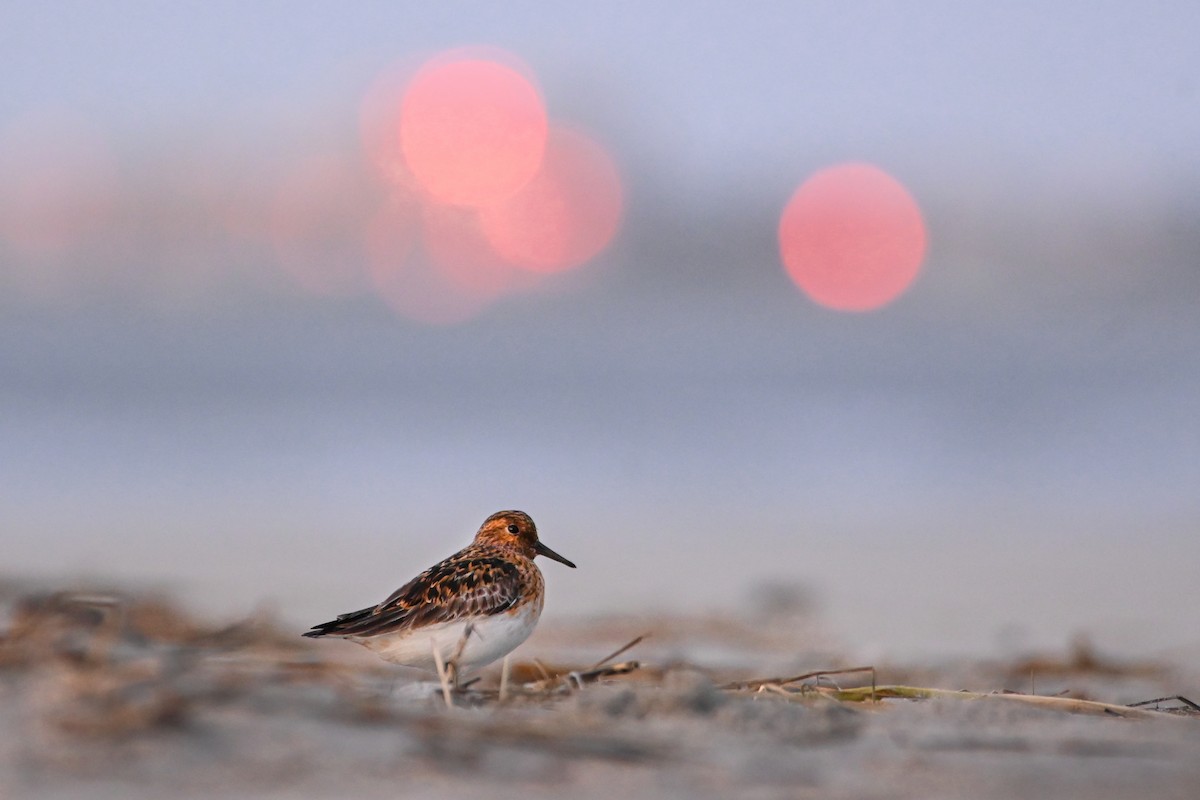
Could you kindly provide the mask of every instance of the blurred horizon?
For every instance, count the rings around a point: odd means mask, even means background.
[[[0,103],[0,472],[7,576],[91,576],[180,585],[186,597],[224,615],[270,601],[298,624],[372,601],[467,542],[483,516],[505,506],[530,511],[550,545],[582,567],[568,575],[549,563],[547,616],[656,608],[721,609],[766,580],[812,587],[828,619],[865,653],[912,654],[1060,644],[1082,630],[1115,648],[1165,648],[1188,636],[1200,520],[1200,147],[1200,10],[1184,3],[1145,9],[943,3],[913,11],[876,3],[737,10],[655,3],[544,8],[540,6],[235,4],[64,3],[0,11],[7,90]],[[534,76],[553,129],[581,132],[612,161],[621,184],[617,233],[584,262],[537,276],[506,267],[465,300],[430,299],[437,324],[413,318],[380,288],[362,229],[397,193],[372,148],[370,111],[380,86],[462,46],[511,56]],[[919,206],[929,244],[918,276],[896,299],[873,311],[844,313],[813,303],[780,264],[779,217],[796,188],[817,171],[843,163],[871,163],[900,183]]]

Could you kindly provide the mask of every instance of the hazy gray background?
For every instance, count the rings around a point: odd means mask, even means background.
[[[709,609],[740,602],[764,579],[813,586],[825,613],[860,654],[989,653],[1001,647],[1061,646],[1079,630],[1117,653],[1194,642],[1200,547],[1200,8],[1194,4],[790,3],[714,8],[686,2],[577,5],[462,3],[202,3],[7,4],[0,12],[0,214],[0,437],[0,520],[4,572],[17,576],[91,576],[177,584],[189,599],[230,615],[267,600],[300,625],[380,599],[418,570],[464,544],[485,514],[506,506],[529,510],[549,544],[581,565],[575,573],[548,562],[549,615],[652,608]],[[505,47],[537,72],[552,116],[582,126],[611,149],[626,183],[625,218],[618,240],[598,259],[454,326],[428,327],[400,318],[370,292],[306,296],[277,265],[252,220],[292,162],[314,152],[361,159],[358,106],[380,72],[465,43]],[[874,162],[904,183],[925,212],[931,249],[919,280],[892,306],[864,315],[816,307],[785,278],[774,241],[779,212],[794,188],[812,171],[846,159]],[[72,153],[86,175],[62,178],[60,195],[85,194],[74,244],[57,248],[17,241],[22,196],[11,187],[37,153]],[[70,141],[42,151],[47,124]]]

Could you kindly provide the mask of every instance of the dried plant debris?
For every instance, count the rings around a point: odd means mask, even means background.
[[[207,625],[158,595],[89,590],[1,595],[0,679],[0,772],[46,781],[59,774],[122,776],[123,781],[157,787],[146,796],[159,796],[184,773],[194,781],[214,773],[270,783],[280,775],[297,784],[299,797],[324,774],[368,783],[377,776],[382,797],[400,775],[408,797],[463,782],[489,790],[495,776],[511,776],[526,794],[528,780],[559,788],[596,774],[604,786],[640,775],[639,792],[662,788],[646,774],[669,774],[683,797],[703,787],[842,785],[841,797],[871,795],[844,766],[858,761],[870,772],[904,774],[912,759],[995,752],[1068,758],[1113,756],[1170,765],[1174,775],[1200,780],[1200,768],[1187,772],[1186,764],[1200,763],[1200,708],[1168,684],[1169,672],[1158,673],[1149,699],[1129,705],[1070,697],[936,688],[937,667],[923,669],[930,686],[878,682],[892,670],[842,666],[753,678],[751,669],[644,661],[647,635],[599,638],[591,657],[511,660],[478,675],[459,675],[452,653],[437,680],[316,647],[260,614],[227,626]],[[1141,727],[1105,723],[1103,717],[1153,722]],[[577,654],[587,636],[576,630],[571,646]],[[836,770],[820,752],[840,753]],[[312,793],[340,795],[341,783]]]
[[[25,695],[40,724],[76,735],[117,736],[182,724],[197,705],[231,702],[252,685],[296,681],[337,681],[341,676],[337,667],[310,660],[302,648],[266,619],[252,618],[222,629],[202,625],[160,597],[95,591],[37,593],[18,598],[11,609],[9,626],[0,638],[0,677],[21,678]]]
[[[1128,708],[1152,708],[1156,711],[1181,716],[1200,717],[1200,705],[1180,695],[1176,695],[1168,697],[1161,697],[1128,704]]]

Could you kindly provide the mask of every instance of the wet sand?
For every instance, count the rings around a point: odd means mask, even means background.
[[[873,664],[875,684],[952,690],[934,699],[846,700],[839,690],[872,685],[872,672],[855,672],[788,681],[802,673],[858,667],[841,656],[836,640],[804,605],[757,609],[745,617],[602,618],[544,626],[515,653],[502,701],[499,664],[487,669],[447,707],[438,681],[384,664],[348,642],[310,642],[271,619],[256,617],[221,626],[195,619],[166,598],[103,590],[6,585],[0,600],[0,797],[452,797],[483,793],[491,797],[744,797],[925,798],[935,797],[1192,798],[1200,795],[1200,718],[1178,700],[1122,711],[1124,704],[1177,695],[1198,699],[1200,674],[1194,652],[1123,659],[1095,652],[1084,642],[1065,643],[1060,653],[925,664]],[[603,664],[615,675],[587,671],[641,633],[648,638]],[[1113,705],[1066,709],[1067,698],[1084,698]],[[1062,698],[1039,706],[1004,691]]]

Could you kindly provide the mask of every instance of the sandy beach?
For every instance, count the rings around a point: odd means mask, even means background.
[[[486,669],[447,706],[437,679],[385,665],[347,642],[310,642],[262,616],[220,626],[195,618],[164,597],[92,588],[5,586],[0,661],[0,769],[4,797],[463,797],[484,792],[493,797],[742,797],[929,798],[933,797],[1192,798],[1200,791],[1200,715],[1184,699],[1122,709],[1125,704],[1182,695],[1196,699],[1200,682],[1195,657],[1112,660],[1078,640],[1057,654],[930,664],[875,664],[870,671],[793,678],[810,672],[856,667],[839,659],[833,639],[806,607],[758,609],[745,617],[675,617],[653,620],[613,617],[545,626],[516,652],[500,699],[501,666]],[[850,688],[870,689],[873,680],[880,696],[892,685],[941,692],[925,699],[848,699]]]

